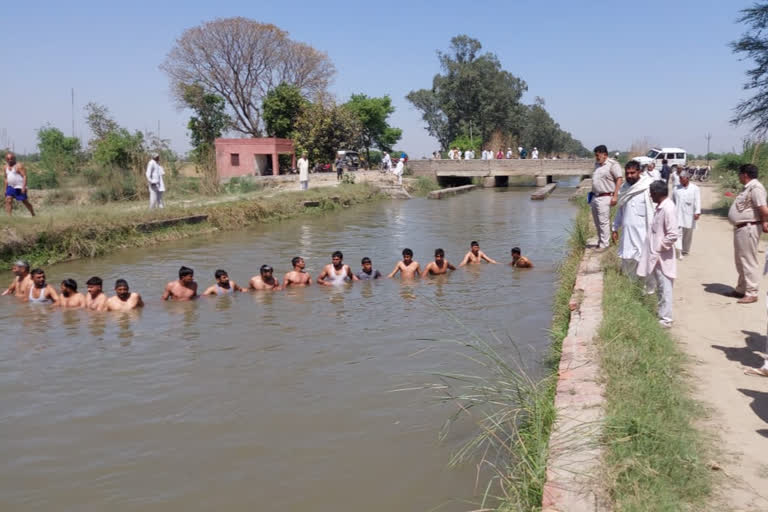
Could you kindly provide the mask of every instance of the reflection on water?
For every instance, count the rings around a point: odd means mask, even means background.
[[[464,511],[471,507],[460,501],[475,496],[473,467],[447,470],[449,455],[466,437],[472,425],[455,430],[442,445],[437,439],[442,422],[455,411],[418,389],[442,373],[478,371],[445,340],[466,339],[465,327],[484,337],[513,338],[517,349],[499,344],[501,352],[522,355],[522,364],[534,372],[546,349],[555,266],[566,238],[573,208],[561,197],[531,203],[527,191],[480,191],[443,201],[388,202],[266,226],[243,233],[220,234],[142,250],[126,250],[107,258],[64,264],[47,269],[52,281],[72,276],[80,283],[97,274],[109,283],[122,276],[145,298],[145,310],[123,313],[66,312],[0,299],[0,434],[3,440],[3,461],[0,465],[0,505],[3,510],[299,510],[425,511],[447,502],[441,511]],[[537,266],[524,272],[505,265],[480,265],[417,281],[382,280],[331,287],[320,286],[219,297],[204,297],[192,303],[161,303],[160,293],[182,263],[195,269],[201,288],[212,283],[215,269],[224,268],[242,285],[266,262],[282,277],[294,255],[303,255],[314,278],[338,248],[355,272],[362,256],[370,256],[378,270],[388,272],[409,246],[424,268],[437,246],[445,248],[449,261],[458,262],[474,238],[491,257],[506,263],[510,247],[518,244]]]

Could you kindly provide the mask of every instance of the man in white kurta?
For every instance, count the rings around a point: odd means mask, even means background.
[[[644,170],[644,175],[645,175],[652,179],[653,181],[660,180],[661,178],[660,172],[655,168],[655,164],[654,162],[650,162],[647,166],[645,172]]]
[[[309,165],[306,152],[303,152],[301,157],[297,163],[299,174],[300,190],[308,190],[309,170]]]
[[[614,242],[618,242],[618,255],[621,260],[622,272],[629,277],[637,279],[637,267],[647,235],[649,225],[653,217],[655,208],[650,197],[649,190],[650,185],[653,181],[648,177],[640,174],[639,162],[631,161],[625,165],[625,175],[626,181],[619,190],[619,198],[613,223],[612,236]]]
[[[700,190],[697,185],[690,183],[690,176],[687,170],[682,170],[679,175],[680,184],[675,189],[673,195],[673,200],[675,203],[680,231],[676,246],[679,259],[688,254],[691,248],[693,232],[701,213],[701,205]]]
[[[160,153],[153,153],[152,158],[148,163],[145,175],[149,186],[149,209],[160,208],[164,208],[163,195],[165,191],[164,178],[164,169],[159,163]]]
[[[676,212],[674,203],[668,197],[668,191],[667,184],[662,180],[651,183],[650,190],[651,198],[657,205],[650,227],[637,269],[638,276],[652,278],[656,283],[659,302],[658,311],[659,322],[664,327],[668,328],[672,326],[673,294],[673,284],[676,277],[676,262],[674,254],[674,246],[679,231]]]
[[[398,184],[402,185],[402,177],[404,173],[404,159],[400,158],[398,161],[394,170],[394,173],[398,180]]]

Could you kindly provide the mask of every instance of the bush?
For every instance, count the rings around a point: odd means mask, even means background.
[[[53,169],[27,169],[27,186],[31,189],[50,189],[57,188],[59,185],[57,174]]]
[[[61,174],[62,173],[73,174],[81,161],[81,157],[80,152],[81,150],[79,138],[65,136],[61,130],[48,126],[39,129],[37,133],[38,143],[38,147],[40,151],[40,164],[42,168]]]
[[[341,184],[354,184],[356,179],[354,174],[353,173],[345,172],[342,176]]]
[[[236,194],[240,193],[243,194],[256,191],[262,189],[264,185],[248,177],[233,177],[223,186],[223,190],[227,193],[232,194]]]

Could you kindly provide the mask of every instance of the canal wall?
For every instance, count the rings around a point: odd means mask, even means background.
[[[603,283],[602,253],[588,247],[581,258],[569,306],[571,311],[568,332],[562,343],[555,397],[556,420],[550,435],[545,484],[542,497],[542,511],[547,512],[595,512],[611,510],[604,494],[598,477],[601,457],[600,437],[603,417],[604,388],[599,377],[600,373],[597,336],[603,317],[602,305]]]

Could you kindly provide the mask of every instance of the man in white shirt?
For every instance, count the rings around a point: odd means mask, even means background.
[[[676,208],[680,233],[676,242],[676,247],[678,254],[678,259],[682,259],[684,255],[688,255],[692,242],[693,231],[700,216],[701,212],[701,205],[700,190],[697,185],[690,183],[690,176],[688,171],[684,170],[679,173],[679,178],[680,184],[674,189],[673,198]]]
[[[164,208],[163,195],[165,189],[163,175],[164,177],[164,169],[159,164],[160,153],[153,153],[150,161],[147,166],[146,173],[146,178],[148,182],[150,199],[149,206],[150,209],[157,208]]]
[[[662,179],[659,171],[655,169],[655,164],[654,162],[650,162],[647,166],[645,171],[645,175],[646,175],[654,181]]]
[[[537,148],[535,147],[534,147],[531,154],[532,155],[531,158],[534,159],[539,159],[539,153]]]
[[[469,149],[465,151],[464,155],[464,159],[466,160],[470,160],[474,158],[474,155],[472,150]]]
[[[391,172],[392,168],[391,156],[390,156],[388,152],[384,152],[383,158],[382,159],[382,163],[383,167],[386,172]]]
[[[308,190],[309,170],[309,165],[307,157],[307,153],[305,150],[297,163],[297,166],[299,173],[300,190]]]
[[[507,149],[506,155],[506,159],[512,159],[513,153],[512,154],[512,150],[509,146]]]
[[[402,178],[404,171],[404,158],[400,158],[397,163],[395,168],[394,171],[395,176],[397,176],[399,185],[402,185]]]
[[[655,209],[649,193],[649,188],[653,180],[645,175],[641,175],[639,163],[635,161],[630,161],[625,166],[625,174],[626,182],[620,187],[616,213],[613,223],[612,234],[613,241],[618,243],[618,255],[621,260],[622,273],[632,278],[637,278],[637,267],[646,239],[649,226],[654,214]]]

